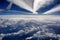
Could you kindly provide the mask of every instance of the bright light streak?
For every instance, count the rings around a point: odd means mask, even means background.
[[[18,6],[27,10],[32,12],[33,11],[32,7],[28,5],[28,2],[27,4],[25,0],[9,0],[7,1],[12,2]]]
[[[53,1],[54,0],[34,0],[34,7],[33,8],[35,13],[38,9],[39,9],[46,6],[51,4]]]
[[[38,12],[35,12],[40,8],[45,7],[47,5],[52,4],[50,3],[54,1],[52,0],[7,0],[15,4],[20,7],[32,12],[34,13],[32,14],[38,14]]]
[[[50,10],[49,10],[43,14],[51,14],[55,12],[60,11],[60,5],[56,6]]]

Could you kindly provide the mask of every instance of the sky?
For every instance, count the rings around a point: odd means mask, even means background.
[[[46,14],[50,15],[48,14],[56,15],[60,15],[60,0],[39,0],[39,4],[38,1],[37,0],[34,1],[37,1],[37,2],[35,2],[34,7],[35,10],[33,10],[39,12],[36,14]],[[25,7],[24,5],[25,9],[23,7],[22,9],[23,6],[21,7],[17,5],[13,3],[13,4],[10,10],[5,12],[0,12],[0,15],[5,15],[18,14],[33,14],[31,11],[27,10],[26,9],[31,9],[26,5]],[[8,5],[10,2],[7,2],[10,0],[6,1],[8,0],[0,0],[0,9],[5,9]],[[30,4],[32,3],[28,3],[28,0],[27,3],[30,7]],[[16,1],[15,3],[17,3]],[[19,0],[19,1],[20,1],[21,0]],[[18,2],[18,4],[19,4],[19,3]],[[23,4],[24,4],[24,3],[23,2]]]

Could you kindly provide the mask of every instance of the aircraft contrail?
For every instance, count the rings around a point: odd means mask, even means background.
[[[41,8],[50,4],[54,1],[52,0],[6,0],[13,3],[18,6],[27,10],[33,13],[34,14],[38,14],[36,11],[40,8]]]
[[[33,14],[36,14],[36,12],[34,12],[34,0],[17,0],[19,1],[15,0],[8,0],[10,3],[12,1],[14,4],[18,6],[27,10],[31,12],[33,12]]]
[[[51,14],[55,12],[60,11],[60,5],[58,5],[53,8],[44,13],[45,14]]]
[[[4,12],[9,10],[9,8],[10,10],[12,6],[12,2],[10,2],[10,4],[4,9],[0,9],[0,12]]]
[[[34,7],[33,7],[35,12],[39,9],[46,6],[51,4],[54,0],[35,0],[34,3]]]
[[[12,2],[16,5],[27,10],[32,12],[33,11],[31,6],[29,5],[32,4],[31,2],[27,3],[29,0],[9,0],[7,1]]]

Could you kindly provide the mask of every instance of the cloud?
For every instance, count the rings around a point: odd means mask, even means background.
[[[53,14],[55,12],[60,11],[60,4],[51,9],[44,13],[42,14]]]
[[[32,1],[28,0],[17,0],[19,1],[15,0],[6,0],[13,3],[20,7],[32,12],[33,11],[32,8],[32,2],[34,1],[30,0]]]
[[[20,17],[23,18],[19,15],[20,16],[19,18],[19,21],[17,21],[17,23],[15,24],[16,26],[15,27],[19,28],[20,26],[18,27],[18,23],[19,25],[23,25],[21,27],[24,27],[21,30],[20,29],[17,32],[8,33],[8,32],[6,34],[2,33],[0,35],[4,37],[4,36],[11,36],[11,35],[21,35],[22,36],[22,35],[25,35],[30,33],[32,33],[32,36],[31,35],[29,37],[26,37],[26,39],[30,39],[35,37],[56,37],[57,38],[57,37],[60,37],[60,34],[56,34],[54,29],[51,29],[47,27],[52,26],[53,27],[52,25],[53,25],[56,27],[59,25],[59,27],[60,27],[59,23],[60,24],[60,16],[57,17],[57,16],[48,16],[46,17],[46,16],[42,17],[40,15],[39,18],[42,18],[42,19],[38,19],[38,17],[35,15],[35,17],[32,16],[27,16],[27,21],[25,20],[26,18],[23,19],[21,20],[24,20],[24,21],[21,21]],[[11,21],[11,22],[15,20],[14,18],[16,17],[10,16],[10,17],[13,17],[12,19],[14,19],[14,20],[10,20],[11,18],[8,18],[7,20]],[[9,17],[9,16],[6,16],[6,17],[4,16],[4,18],[2,16],[0,18],[4,19],[5,18]],[[33,19],[28,17],[33,17]],[[6,24],[9,24],[10,22]],[[18,19],[17,17],[16,19]],[[11,28],[8,28],[11,29]],[[14,29],[17,30],[17,29]],[[26,17],[26,15],[25,16]],[[46,18],[44,19],[44,18]],[[50,18],[48,19],[48,18]],[[51,24],[53,24],[51,25]],[[11,27],[12,27],[13,25]],[[37,17],[37,18],[36,18]],[[28,18],[29,18],[29,19]],[[35,19],[34,19],[35,18]],[[34,20],[33,19],[34,19]],[[42,19],[43,19],[43,20]],[[59,21],[58,20],[59,20]],[[7,22],[7,21],[6,21]],[[13,22],[14,23],[14,22]],[[57,26],[56,25],[57,25]],[[28,27],[27,27],[28,26]],[[6,29],[5,29],[6,30]],[[2,31],[3,31],[3,30]],[[13,30],[12,31],[13,31]]]
[[[51,2],[52,4],[54,0],[17,0],[19,1],[15,0],[7,0],[11,2],[12,2],[18,6],[27,10],[33,12],[33,14],[38,14],[36,11],[40,8],[44,7],[51,4]]]
[[[34,7],[34,11],[36,11],[40,8],[44,7],[51,4],[51,2],[52,4],[54,0],[35,0],[34,5],[33,9]]]

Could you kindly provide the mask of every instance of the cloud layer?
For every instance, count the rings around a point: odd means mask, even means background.
[[[38,37],[41,38],[42,37],[44,38],[44,37],[52,37],[53,38],[54,37],[54,38],[59,38],[60,37],[60,34],[57,34],[57,30],[56,29],[60,29],[60,16],[32,16],[32,15],[31,16],[21,16],[20,15],[15,17],[15,16],[0,16],[0,29],[1,31],[0,31],[0,36],[3,38],[6,36],[8,38],[8,36],[12,36],[13,35],[13,37],[17,35],[18,38],[18,34],[20,39],[20,36],[23,36],[26,35],[27,37],[25,39],[32,39],[32,38],[35,38],[35,37],[38,38]],[[27,36],[28,34],[29,36]],[[53,28],[56,28],[56,29]],[[14,31],[12,32],[12,31]],[[42,33],[44,33],[42,34]],[[32,34],[30,35],[30,34]],[[19,17],[20,16],[20,17]],[[3,30],[2,29],[3,29]],[[60,32],[59,33],[60,33]],[[16,38],[16,37],[15,37]]]

